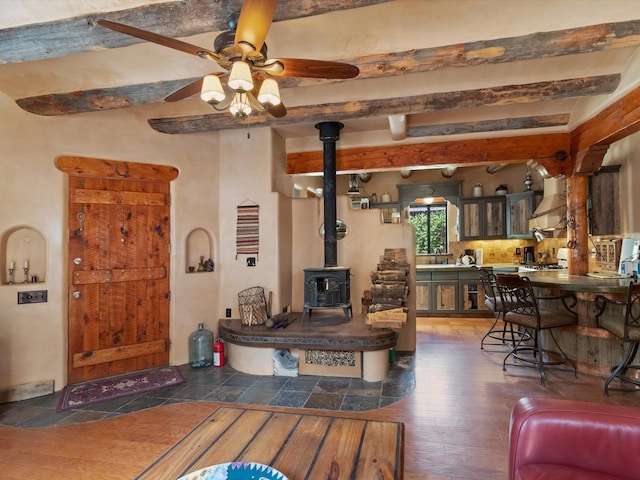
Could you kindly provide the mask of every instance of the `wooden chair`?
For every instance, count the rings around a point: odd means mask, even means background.
[[[494,313],[495,318],[493,323],[481,340],[481,350],[486,345],[506,345],[508,342],[513,347],[522,334],[522,332],[513,329],[513,324],[503,321],[504,310],[501,298],[498,292],[494,274],[485,268],[479,269],[483,289],[485,306]],[[490,342],[494,340],[498,342]]]
[[[600,309],[596,316],[598,325],[616,336],[629,345],[618,365],[614,367],[604,386],[604,393],[607,397],[611,383],[616,377],[623,383],[630,383],[640,387],[640,377],[632,377],[628,375],[628,370],[640,370],[640,366],[633,365],[640,343],[640,284],[631,281],[628,288],[626,302],[617,302],[601,296],[596,297],[596,304]],[[620,305],[622,308],[612,308],[611,314],[604,315],[607,305]]]
[[[547,297],[536,297],[528,277],[521,277],[517,274],[498,274],[495,279],[505,312],[503,316],[504,322],[509,322],[520,327],[524,334],[529,334],[530,340],[523,334],[503,360],[503,368],[506,372],[507,361],[511,358],[522,362],[526,365],[536,367],[540,376],[542,386],[545,382],[544,366],[570,364],[576,377],[577,370],[575,365],[568,357],[559,345],[553,334],[553,328],[577,324],[577,313],[571,309],[578,302],[573,294]],[[549,302],[556,301],[561,302],[562,307],[553,310],[540,308],[539,301]],[[542,332],[546,330],[548,333],[543,340]],[[511,363],[512,366],[521,366],[521,363]]]

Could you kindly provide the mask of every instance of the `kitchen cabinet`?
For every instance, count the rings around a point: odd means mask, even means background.
[[[460,314],[490,314],[484,303],[484,296],[479,271],[475,268],[460,268],[459,270],[434,267],[434,270],[418,269],[416,273],[416,313],[421,314],[453,315]]]
[[[432,281],[432,286],[431,290],[433,295],[432,300],[431,307],[431,313],[453,313],[457,311],[458,297],[458,272],[433,272]]]
[[[468,314],[481,313],[490,313],[484,302],[484,293],[479,270],[474,269],[471,271],[463,271],[459,272],[459,295],[458,312]]]
[[[468,198],[460,200],[460,209],[461,221],[460,240],[473,240],[496,239],[506,238],[506,196],[499,196]]]
[[[535,194],[532,190],[520,193],[506,195],[506,211],[507,215],[506,222],[507,238],[533,238],[533,231],[529,229],[529,222],[534,210]]]
[[[620,201],[620,191],[619,186],[620,182],[619,165],[608,165],[602,167],[599,171],[588,179],[588,200],[587,204],[588,216],[588,228],[589,234],[595,236],[620,234],[622,231],[621,224]]]

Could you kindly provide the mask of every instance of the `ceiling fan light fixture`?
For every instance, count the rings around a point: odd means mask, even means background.
[[[264,105],[268,106],[272,106],[279,105],[281,101],[278,84],[274,79],[266,79],[262,84],[258,96],[258,100]]]
[[[243,119],[247,117],[251,114],[252,110],[248,96],[246,92],[234,92],[232,100],[229,109],[234,118],[239,119]]]
[[[226,96],[224,90],[220,81],[219,77],[215,75],[206,75],[203,80],[200,97],[204,102],[216,104],[222,101]]]
[[[232,66],[228,82],[229,87],[238,92],[247,92],[252,90],[254,85],[249,64],[243,61],[235,61]]]

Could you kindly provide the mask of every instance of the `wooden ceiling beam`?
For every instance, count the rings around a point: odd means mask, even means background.
[[[640,45],[640,20],[605,24],[484,41],[398,52],[391,52],[336,60],[357,65],[360,69],[358,80],[432,71],[447,67],[465,67],[483,64],[493,64],[579,54]],[[186,78],[181,80],[144,84],[39,95],[18,99],[17,104],[28,112],[41,115],[61,115],[162,102],[165,96],[197,78]],[[49,39],[45,33],[32,33],[13,28],[10,37],[5,37],[7,30],[0,30],[0,63],[11,60],[2,57],[8,52],[23,60],[34,60],[27,52],[20,54],[22,42],[15,39],[26,38],[28,47],[32,47],[33,37],[43,38],[34,42],[46,50],[55,49],[57,55],[75,53],[68,49],[112,48],[133,43],[137,39],[103,28],[100,36],[109,34],[115,36],[98,40],[90,38],[98,34],[95,29],[87,32],[88,21],[85,17],[68,21],[82,24],[82,34],[77,34],[71,26],[58,24],[49,27],[54,32],[65,32],[69,29],[69,39],[76,40],[70,46],[60,45],[68,37]],[[167,33],[166,26],[154,18],[161,14],[149,9],[160,9],[173,3],[148,6],[133,18],[136,9],[117,12],[122,18],[115,13],[102,15],[106,19],[128,23],[172,37],[181,37],[210,30],[212,25],[196,25],[192,13],[185,14],[185,21],[168,22],[180,31]],[[285,77],[277,79],[281,90],[297,86],[332,82],[327,80]],[[174,2],[183,5],[201,4],[202,11],[213,10],[219,14],[219,8],[214,9],[209,5],[213,0],[198,0],[198,2]],[[336,1],[330,5],[335,9],[339,2],[343,8],[355,8],[372,2]],[[304,16],[325,13],[319,6],[307,7]],[[286,18],[295,18],[294,6],[288,5]],[[284,13],[279,17],[276,9],[276,19],[285,19]],[[140,18],[145,19],[149,24],[140,24]],[[286,7],[280,1],[277,9]],[[44,28],[38,25],[23,28]],[[207,16],[198,15],[197,21]],[[178,14],[171,12],[172,17],[177,18]],[[223,19],[218,18],[215,22],[220,23]],[[225,11],[233,10],[231,5]],[[240,0],[233,0],[234,5]],[[320,2],[326,9],[325,2]]]
[[[549,127],[565,126],[569,123],[570,116],[569,112],[564,114],[546,115],[527,117],[518,117],[486,120],[474,122],[465,122],[409,126],[406,133],[406,137],[412,138],[421,137],[454,135],[458,134],[481,133],[496,131],[531,129]]]
[[[464,67],[485,64],[494,64],[588,53],[624,47],[634,47],[640,45],[640,20],[632,20],[623,22],[600,24],[561,30],[535,33],[527,35],[471,42],[423,49],[346,59],[341,61],[358,65],[361,71],[361,75],[374,77],[389,74],[396,76],[407,73],[424,72],[451,67]]]
[[[563,161],[557,161],[558,152],[569,152],[569,134],[544,134],[515,137],[431,143],[423,143],[388,146],[345,149],[337,149],[336,167],[339,172],[366,170],[398,170],[404,168],[436,168],[448,165],[467,166],[478,165],[523,163],[531,159],[545,167],[551,175],[570,174],[573,166],[570,157]],[[323,172],[323,151],[287,153],[287,174],[293,175],[319,173]]]
[[[607,107],[590,119],[577,127],[571,133],[571,148],[572,156],[576,159],[574,174],[579,175],[589,175],[599,170],[609,145],[640,130],[640,88],[639,86]]]
[[[98,26],[96,20],[103,19],[126,24],[174,38],[180,38],[210,32],[215,32],[228,30],[226,18],[229,14],[239,13],[244,0],[181,0],[171,2],[147,5],[125,10],[88,15],[56,21],[22,26],[0,30],[0,64],[30,61],[53,58],[105,48],[113,48],[122,47],[142,42],[142,40]],[[275,22],[318,15],[337,10],[357,8],[386,2],[391,0],[328,0],[320,2],[301,2],[297,0],[279,0],[274,17]]]
[[[483,88],[475,90],[448,92],[411,96],[296,107],[288,108],[286,117],[276,118],[267,114],[251,115],[240,124],[231,115],[222,113],[176,117],[153,118],[148,120],[151,127],[161,133],[180,134],[231,129],[244,128],[248,125],[261,127],[303,123],[312,124],[329,119],[336,121],[346,121],[350,119],[409,113],[423,113],[444,110],[526,103],[605,94],[615,91],[620,81],[620,74],[614,74],[592,77],[587,77],[519,85],[512,85]]]

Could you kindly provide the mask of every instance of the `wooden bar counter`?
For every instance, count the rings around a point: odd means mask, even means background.
[[[595,300],[598,295],[603,296],[612,300],[625,301],[630,278],[598,278],[587,276],[570,275],[563,271],[552,270],[521,273],[518,275],[528,277],[537,294],[541,296],[546,296],[568,292],[576,295],[577,303],[574,309],[578,314],[578,325],[557,329],[554,334],[559,344],[571,359],[575,361],[579,372],[607,377],[612,367],[618,364],[624,351],[623,342],[605,330],[598,327],[596,315],[600,310]],[[544,303],[545,309],[562,308],[559,302]]]

